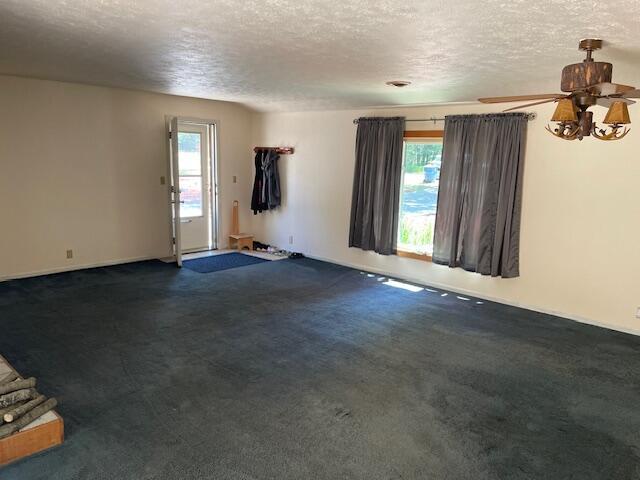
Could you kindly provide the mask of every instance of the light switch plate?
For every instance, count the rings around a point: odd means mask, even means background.
[[[70,249],[66,251],[66,258],[69,259],[73,258],[73,250]]]

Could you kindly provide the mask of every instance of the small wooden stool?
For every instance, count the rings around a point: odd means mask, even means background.
[[[239,250],[247,249],[253,252],[253,235],[243,233],[239,233],[239,222],[238,207],[239,203],[236,199],[233,203],[232,214],[232,220],[231,233],[229,236],[229,247]]]
[[[241,234],[229,234],[229,246],[233,249],[242,250],[246,248],[251,251],[253,251],[253,235],[249,234],[245,234],[239,233]]]

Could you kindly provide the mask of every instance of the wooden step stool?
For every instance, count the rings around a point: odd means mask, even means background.
[[[253,234],[239,233],[239,222],[238,207],[239,203],[236,199],[233,203],[232,214],[232,222],[231,233],[229,236],[229,248],[240,250],[247,249],[253,252]]]
[[[229,244],[230,248],[240,250],[247,249],[253,252],[253,235],[249,234],[244,234],[241,233],[237,234],[229,234]]]

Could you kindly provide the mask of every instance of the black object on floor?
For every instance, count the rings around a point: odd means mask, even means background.
[[[267,251],[270,246],[270,245],[257,241],[253,241],[253,249],[256,250],[263,250]]]
[[[0,351],[21,373],[38,377],[43,391],[60,399],[59,413],[65,418],[66,441],[62,446],[0,470],[1,480],[200,480],[333,479],[526,480],[638,480],[640,470],[640,338],[526,310],[434,290],[402,289],[403,285],[350,269],[305,258],[269,262],[257,268],[236,268],[207,276],[159,262],[137,263],[0,283]]]
[[[270,261],[265,259],[240,253],[232,252],[233,253],[222,254],[187,260],[183,261],[183,267],[201,273],[207,273],[224,270],[261,263]]]

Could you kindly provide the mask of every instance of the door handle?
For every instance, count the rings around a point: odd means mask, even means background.
[[[180,223],[192,223],[192,220],[190,219],[182,219],[181,218]]]
[[[180,201],[177,203],[184,204],[184,201]],[[174,204],[177,202],[175,201],[171,201],[172,204]]]

